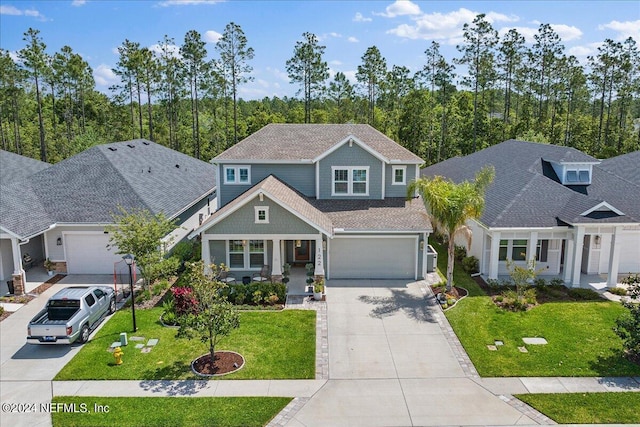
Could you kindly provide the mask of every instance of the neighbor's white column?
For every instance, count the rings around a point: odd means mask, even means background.
[[[567,238],[565,240],[565,247],[564,262],[563,279],[565,283],[570,283],[572,276],[572,266],[574,247],[574,240]]]
[[[271,274],[274,276],[282,276],[281,248],[281,239],[273,239],[272,244],[272,263],[271,270],[272,268]]]
[[[617,284],[617,278],[619,269],[619,265],[621,236],[622,227],[617,225],[614,229],[614,233],[612,237],[608,269],[608,274],[607,287],[615,287]]]
[[[585,227],[577,226],[575,233],[575,241],[572,267],[573,269],[572,286],[579,287],[580,283],[580,278],[582,262],[582,256],[584,244]]]
[[[201,235],[202,237],[201,242],[202,240],[201,249],[201,254],[205,269],[205,273],[210,273],[210,265],[214,260],[211,260],[210,249],[210,240],[206,238],[206,234],[202,233]],[[223,261],[215,260],[219,264]]]
[[[23,273],[22,264],[22,257],[21,252],[19,246],[19,242],[17,238],[13,237],[12,236],[11,241],[13,260],[13,266],[14,272],[13,274],[17,275]]]
[[[489,278],[492,279],[497,280],[498,276],[499,257],[500,235],[501,233],[498,231],[494,231],[491,236],[491,245],[489,265]]]
[[[316,238],[315,243],[315,248],[316,246],[315,253],[316,251],[315,259],[315,263],[314,276],[324,276],[325,272],[324,267],[323,250],[322,243],[323,239],[321,234],[320,237]]]
[[[528,243],[527,254],[526,258],[528,262],[532,260],[535,260],[536,254],[536,250],[538,238],[538,233],[537,231],[534,231],[530,232],[530,237]]]

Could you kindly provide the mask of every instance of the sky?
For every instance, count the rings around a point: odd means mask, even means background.
[[[30,28],[38,29],[51,55],[67,44],[88,62],[93,70],[97,89],[106,92],[118,80],[111,70],[118,61],[117,49],[126,38],[153,49],[167,34],[180,46],[187,31],[195,30],[203,35],[210,59],[218,57],[214,47],[227,23],[234,22],[241,26],[256,55],[250,63],[254,80],[239,87],[240,96],[245,99],[260,99],[266,96],[295,96],[300,86],[291,84],[286,72],[286,61],[293,56],[295,45],[304,32],[315,33],[326,48],[324,58],[329,65],[331,77],[337,72],[342,72],[353,81],[362,56],[368,47],[377,46],[390,69],[393,65],[407,66],[412,73],[421,69],[425,62],[424,52],[434,40],[441,44],[441,53],[449,60],[460,55],[455,46],[461,42],[463,25],[472,21],[478,13],[483,13],[501,35],[514,27],[525,36],[530,46],[540,24],[550,24],[562,40],[568,54],[574,55],[585,64],[587,56],[597,53],[597,48],[605,39],[622,40],[632,36],[640,46],[640,1],[426,1],[247,1],[191,0],[147,0],[129,1],[94,0],[2,0],[0,4],[0,47],[12,53],[24,47],[23,34]]]

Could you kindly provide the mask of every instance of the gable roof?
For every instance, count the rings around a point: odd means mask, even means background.
[[[640,150],[603,160],[600,164],[600,168],[608,172],[637,185],[640,185]]]
[[[146,209],[155,214],[162,212],[171,219],[215,190],[215,176],[213,167],[209,164],[150,141],[140,139],[95,146],[3,188],[2,206],[0,206],[0,225],[5,229],[21,237],[33,236],[55,224],[64,223],[106,224],[112,222],[112,215],[118,207]]]
[[[640,200],[630,195],[640,194],[640,186],[618,176],[614,165],[604,169],[598,160],[574,148],[513,140],[508,140],[464,157],[456,157],[425,168],[420,172],[424,176],[443,176],[457,182],[472,180],[477,172],[486,165],[494,165],[496,172],[495,180],[488,188],[485,197],[485,209],[479,221],[490,227],[550,227],[567,224],[590,223],[631,223],[640,222]],[[561,163],[565,162],[592,163],[592,180],[589,186],[566,186],[561,184],[549,162]],[[581,215],[604,202],[625,215]]]
[[[311,163],[316,159],[320,158],[328,151],[334,149],[336,145],[345,144],[351,136],[356,139],[358,143],[364,144],[388,162],[398,162],[418,164],[425,163],[422,159],[371,126],[364,124],[269,124],[267,125],[214,158],[214,162],[278,162],[306,162]]]
[[[318,230],[328,235],[332,234],[332,224],[328,217],[311,204],[303,195],[280,180],[272,175],[270,175],[265,178],[215,212],[197,229],[190,234],[190,238],[209,228],[239,209],[261,194],[263,194]]]
[[[314,198],[308,198],[273,175],[270,175],[228,203],[212,215],[197,229],[189,235],[192,237],[210,228],[253,200],[261,193],[265,195],[329,237],[339,232],[431,232],[432,228],[423,204],[418,198],[407,201],[403,198],[388,198],[384,200],[318,200]]]
[[[13,182],[18,181],[47,168],[51,166],[51,164],[27,157],[3,150],[0,150],[0,185],[7,185]]]

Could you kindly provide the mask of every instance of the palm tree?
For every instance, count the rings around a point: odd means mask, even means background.
[[[440,176],[432,178],[422,177],[410,183],[408,187],[408,197],[412,197],[417,192],[422,198],[435,229],[446,237],[448,241],[448,258],[446,291],[450,291],[453,285],[454,254],[455,246],[455,237],[459,235],[466,238],[469,247],[471,243],[471,229],[466,225],[468,220],[479,218],[484,208],[484,194],[486,189],[491,183],[495,175],[495,169],[491,166],[483,168],[477,173],[473,182],[465,181],[458,184]]]

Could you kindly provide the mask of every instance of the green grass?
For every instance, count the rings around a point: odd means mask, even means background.
[[[578,393],[556,394],[535,394],[517,395],[516,397],[561,424],[611,424],[615,423],[626,424],[640,424],[640,392],[620,392],[618,393]]]
[[[51,401],[67,404],[75,403],[76,412],[52,412],[53,426],[89,426],[94,427],[105,426],[124,427],[155,426],[160,427],[187,426],[264,426],[293,399],[285,397],[220,397],[204,398],[182,397],[61,397],[54,397]],[[96,412],[94,404],[108,409],[108,413]],[[80,413],[81,408],[86,408],[86,413]]]
[[[625,310],[620,304],[607,301],[545,303],[525,312],[514,313],[498,308],[484,292],[457,264],[454,270],[455,285],[467,288],[471,294],[445,313],[448,319],[480,375],[485,377],[536,376],[640,376],[640,367],[623,358],[621,340],[612,331],[615,321]],[[544,337],[550,344],[527,347],[528,353],[520,353],[517,346],[523,346],[522,337]],[[438,267],[446,272],[446,253],[437,245],[438,254]],[[493,344],[495,340],[501,340],[506,344],[495,351],[488,351],[487,345]]]
[[[207,345],[198,339],[191,340],[175,338],[176,330],[162,326],[158,321],[162,308],[136,311],[138,333],[131,334],[131,312],[119,311],[110,320],[57,375],[55,380],[119,380],[188,379],[200,378],[190,371],[190,362],[208,351]],[[240,312],[240,327],[219,343],[215,350],[232,350],[244,355],[246,363],[243,369],[218,379],[315,379],[315,312],[306,310],[285,310],[278,312]],[[116,366],[112,355],[108,350],[112,342],[118,341],[120,332],[127,332],[130,338],[134,335],[147,338],[158,338],[159,342],[150,353],[143,353],[135,347],[136,342],[130,340],[128,346],[124,347],[123,365]]]

